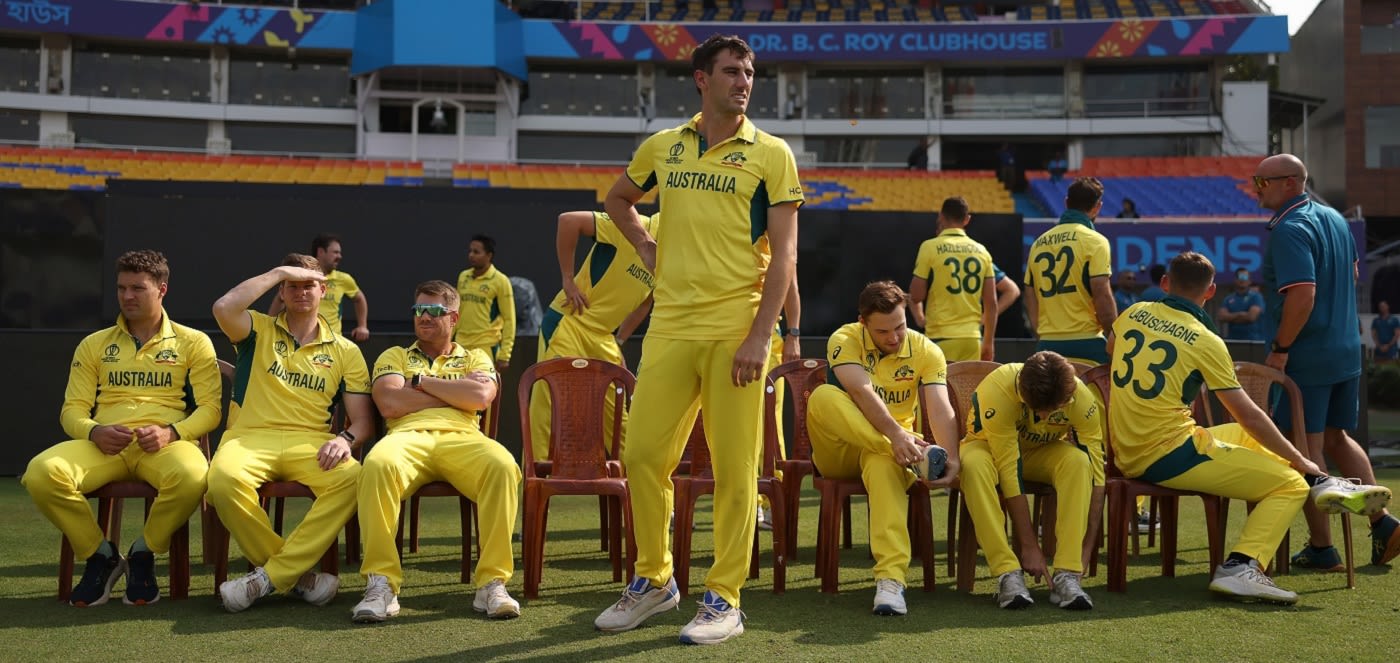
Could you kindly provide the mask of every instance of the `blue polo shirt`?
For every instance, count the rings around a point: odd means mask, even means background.
[[[1114,297],[1117,309],[1120,314],[1129,307],[1138,302],[1137,298],[1132,292],[1120,289],[1114,292]]]
[[[1141,302],[1155,302],[1163,300],[1166,296],[1165,291],[1158,285],[1154,284],[1145,289],[1137,300]]]
[[[1263,341],[1262,321],[1265,316],[1265,303],[1261,294],[1249,289],[1243,296],[1237,292],[1233,292],[1224,299],[1223,306],[1229,313],[1241,313],[1249,311],[1254,306],[1260,307],[1262,313],[1253,323],[1228,323],[1228,329],[1227,338],[1231,340],[1246,340]]]
[[[1400,331],[1400,317],[1392,314],[1385,318],[1377,317],[1373,320],[1371,327],[1375,333],[1379,344],[1386,344],[1395,338],[1396,331]],[[1400,355],[1400,344],[1396,344],[1387,352],[1377,352],[1376,358],[1393,359]]]
[[[1311,201],[1305,193],[1286,203],[1267,224],[1270,234],[1265,248],[1261,273],[1265,303],[1264,338],[1271,343],[1277,334],[1287,288],[1304,284],[1315,284],[1316,294],[1312,312],[1291,347],[1286,373],[1301,385],[1329,385],[1355,378],[1361,373],[1361,342],[1357,321],[1355,281],[1356,249],[1353,238],[1342,216],[1332,208]]]

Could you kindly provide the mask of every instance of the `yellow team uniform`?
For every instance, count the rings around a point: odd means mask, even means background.
[[[561,357],[586,357],[621,365],[624,359],[613,334],[625,318],[643,303],[654,287],[653,275],[644,266],[634,248],[607,214],[594,212],[595,242],[574,277],[575,284],[588,299],[589,306],[579,313],[568,308],[566,294],[561,289],[549,306],[541,323],[538,362]],[[549,459],[550,413],[551,402],[548,389],[542,381],[533,386],[530,404],[532,453],[536,460]],[[660,214],[651,217],[640,216],[643,226],[654,236],[659,228]],[[610,395],[606,405],[605,424],[610,430],[613,414],[613,400]],[[623,417],[624,432],[628,414],[624,408]]]
[[[516,516],[521,473],[514,457],[507,449],[482,433],[478,425],[479,413],[450,407],[427,408],[387,421],[389,433],[377,442],[365,460],[358,487],[359,518],[366,543],[361,575],[377,574],[385,577],[392,591],[398,595],[403,575],[396,537],[402,501],[428,482],[445,480],[478,505],[480,557],[473,577],[478,588],[496,579],[508,581],[514,572],[511,539]],[[469,350],[454,343],[446,355],[431,358],[414,343],[411,347],[391,347],[382,353],[374,366],[374,380],[395,374],[409,380],[416,374],[445,379],[462,379],[476,370],[497,377],[493,360],[482,350]]]
[[[120,314],[115,326],[90,334],[76,347],[60,419],[61,426],[72,439],[49,448],[31,460],[21,481],[41,512],[65,534],[78,558],[91,557],[105,540],[84,494],[116,480],[142,480],[158,490],[142,532],[148,547],[154,553],[167,552],[172,534],[185,523],[204,495],[207,462],[196,440],[218,426],[221,409],[221,382],[212,342],[204,333],[175,323],[163,312],[159,332],[139,347]],[[172,425],[178,439],[155,453],[146,453],[134,440],[117,455],[106,455],[88,438],[95,427],[118,424],[133,430],[148,425]]]
[[[302,346],[286,327],[285,313],[275,317],[248,310],[251,321],[250,335],[236,344],[237,360],[228,427],[209,466],[208,499],[251,563],[263,567],[277,591],[288,591],[306,571],[313,567],[355,511],[356,483],[362,467],[352,458],[327,471],[318,467],[317,452],[331,437],[331,419],[337,404],[344,393],[369,394],[369,375],[359,348],[320,321],[317,339]],[[273,530],[256,494],[259,485],[276,480],[301,482],[317,495],[309,512],[285,541]]]
[[[460,273],[457,282],[457,288],[460,298],[459,320],[454,333],[454,342],[470,349],[482,349],[496,361],[510,362],[516,334],[516,321],[513,289],[508,277],[502,273],[493,265],[480,277],[475,276],[473,270],[469,268]]]
[[[928,289],[924,305],[926,321],[925,334],[937,343],[949,361],[980,360],[983,306],[982,298],[987,279],[995,278],[991,255],[984,246],[971,239],[962,228],[948,228],[922,244],[917,255],[914,276],[926,280]]]
[[[1055,532],[1058,543],[1053,564],[1055,571],[1083,573],[1082,544],[1085,535],[1092,488],[1104,486],[1104,440],[1099,406],[1091,389],[1079,381],[1070,404],[1042,419],[1024,405],[1016,387],[1023,364],[1006,364],[990,373],[976,389],[966,423],[968,432],[961,445],[961,484],[981,548],[985,551],[992,574],[998,576],[1021,567],[1008,542],[1002,500],[1022,495],[1022,478],[1053,485],[1058,503]]]
[[[1024,283],[1037,298],[1038,308],[1037,333],[1041,339],[1035,349],[1055,351],[1070,360],[1095,365],[1107,363],[1106,343],[1096,316],[1090,284],[1090,278],[1111,275],[1110,245],[1107,239],[1094,228],[1093,221],[1080,211],[1068,210],[1061,218],[1060,222],[1037,238],[1030,247]]]
[[[912,471],[894,461],[891,441],[869,422],[852,398],[844,391],[833,370],[841,365],[858,365],[865,369],[876,392],[893,418],[906,430],[913,432],[923,386],[946,384],[947,363],[941,348],[919,332],[909,331],[898,354],[883,355],[858,321],[839,328],[828,340],[827,356],[831,372],[826,385],[819,386],[811,395],[807,415],[814,464],[823,476],[840,479],[861,479],[869,494],[871,551],[875,559],[874,574],[876,579],[892,579],[904,584],[912,552],[907,528],[908,502],[905,493],[917,478]]]
[[[766,218],[770,206],[803,201],[795,160],[786,142],[758,130],[746,117],[733,137],[709,147],[698,128],[699,114],[683,126],[653,134],[638,149],[625,173],[642,191],[659,188],[666,218],[657,235],[657,278],[651,322],[645,342],[622,460],[628,470],[638,542],[636,573],[660,587],[669,581],[673,571],[667,523],[674,502],[670,475],[678,463],[699,407],[725,416],[705,418],[705,431],[715,463],[715,561],[704,584],[734,607],[739,607],[739,592],[747,574],[755,524],[756,480],[761,440],[763,380],[738,388],[731,382],[732,360],[757,315],[767,263]]]
[[[352,276],[345,272],[338,270],[334,270],[326,275],[326,289],[319,305],[319,313],[327,322],[333,332],[338,334],[342,332],[342,324],[341,307],[344,299],[354,299],[359,293],[360,289]]]
[[[1232,552],[1242,553],[1267,565],[1310,491],[1302,476],[1282,458],[1264,448],[1236,423],[1208,428],[1197,426],[1191,415],[1191,405],[1203,384],[1213,391],[1239,389],[1231,356],[1203,310],[1191,301],[1169,295],[1159,302],[1142,302],[1129,307],[1114,324],[1115,341],[1109,422],[1115,464],[1125,475],[1176,489],[1197,491],[1256,503]]]

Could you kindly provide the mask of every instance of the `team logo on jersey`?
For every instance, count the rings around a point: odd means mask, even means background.
[[[1052,413],[1051,413],[1047,420],[1048,423],[1054,425],[1063,425],[1068,424],[1068,419],[1062,411],[1057,411]]]
[[[876,355],[872,352],[865,355],[865,365],[868,371],[869,372],[873,373],[876,365],[877,359]]]
[[[454,358],[445,363],[444,367],[450,369],[461,369],[466,367],[466,363],[464,358]]]
[[[176,364],[178,360],[178,353],[171,349],[167,348],[160,351],[155,357],[155,362],[161,364]]]
[[[669,148],[669,155],[665,162],[670,165],[676,165],[682,163],[683,159],[680,158],[683,154],[685,150],[684,142],[679,141]]]
[[[736,151],[725,155],[721,160],[721,165],[725,165],[742,169],[747,160],[747,159],[743,152]]]
[[[987,408],[983,413],[983,418],[988,419],[993,418],[996,414],[996,408]]]
[[[406,364],[410,367],[420,367],[425,363],[418,356],[410,355]]]
[[[914,379],[915,372],[908,364],[902,365],[894,372],[893,376],[896,381],[908,381]]]
[[[286,341],[278,339],[274,344],[274,352],[280,357],[286,358],[289,350],[289,347]]]
[[[331,368],[335,362],[328,354],[320,353],[313,356],[311,363],[315,366],[322,368]]]
[[[101,360],[106,363],[114,363],[119,361],[120,347],[114,343],[108,345],[104,350],[104,356]]]
[[[479,286],[479,291],[483,293],[489,293],[490,291],[490,286],[488,285],[482,284],[484,285]]]

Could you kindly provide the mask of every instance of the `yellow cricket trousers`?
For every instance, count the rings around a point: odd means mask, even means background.
[[[513,455],[501,445],[478,431],[425,431],[411,430],[391,433],[378,441],[365,459],[358,487],[359,520],[366,543],[361,575],[375,574],[384,576],[395,594],[399,593],[403,575],[399,553],[395,540],[402,502],[425,484],[440,480],[448,482],[477,505],[480,531],[480,559],[476,566],[474,581],[479,588],[495,580],[509,581],[513,574],[512,535],[518,508],[521,473]]]
[[[1089,456],[1086,452],[1068,443],[1054,442],[1021,451],[1021,472],[1024,479],[1053,485],[1057,498],[1055,532],[1057,544],[1052,565],[1055,570],[1083,574],[1082,545],[1086,530],[1093,479]],[[961,446],[961,489],[973,520],[978,542],[986,555],[991,572],[995,576],[1021,568],[1018,557],[1011,549],[1006,531],[1006,516],[998,487],[998,471],[988,443],[982,440],[966,441]]]
[[[1266,567],[1310,492],[1303,477],[1282,458],[1263,447],[1238,424],[1233,423],[1207,428],[1197,427],[1191,437],[1150,465],[1139,479],[1174,489],[1195,491],[1257,503],[1246,519],[1239,541],[1230,551],[1247,555]]]
[[[949,338],[933,339],[943,352],[948,362],[959,361],[976,361],[981,359],[981,340],[979,336],[969,338]]]
[[[565,316],[548,339],[541,335],[537,357],[540,362],[561,357],[583,357],[600,360],[619,365],[623,364],[623,356],[612,334],[599,334],[582,329]],[[549,443],[551,428],[551,399],[547,386],[543,381],[538,381],[532,388],[529,406],[531,425],[531,445],[534,460],[546,460],[550,458]],[[615,397],[610,390],[606,398],[604,417],[604,428],[607,440],[612,440],[612,423],[614,412]],[[622,414],[623,432],[625,436],[628,413],[625,408]]]
[[[355,511],[356,485],[362,467],[352,458],[329,470],[322,470],[317,463],[317,452],[332,436],[323,432],[226,431],[211,463],[208,479],[208,499],[250,562],[263,568],[278,591],[290,590],[303,575],[315,566]],[[300,524],[284,539],[273,530],[267,514],[259,504],[257,489],[268,481],[294,481],[306,485],[317,497]]]
[[[892,579],[906,585],[906,572],[911,559],[911,546],[907,524],[908,514],[907,491],[916,479],[914,472],[894,461],[891,441],[871,425],[849,395],[839,388],[829,384],[820,386],[811,394],[807,414],[814,464],[824,477],[836,479],[860,479],[866,488],[869,502],[871,550],[875,560],[874,575],[876,579]]]
[[[676,469],[700,407],[715,415],[703,419],[715,473],[714,516],[715,561],[705,580],[706,588],[719,594],[730,606],[739,607],[739,593],[748,572],[755,526],[754,512],[757,495],[757,471],[761,448],[762,379],[737,388],[731,378],[732,362],[741,340],[700,341],[665,339],[649,336],[645,338],[631,418],[622,455],[631,493],[638,550],[635,572],[660,587],[670,580],[673,571],[668,520],[675,504],[671,474]]]
[[[184,440],[177,441],[154,453],[147,453],[133,442],[116,455],[105,455],[92,441],[70,440],[51,447],[31,460],[21,481],[39,509],[69,540],[77,559],[88,558],[98,550],[104,537],[84,494],[114,481],[141,480],[159,491],[144,525],[142,534],[149,549],[158,555],[168,552],[172,534],[186,523],[205,493],[208,465],[197,443]]]

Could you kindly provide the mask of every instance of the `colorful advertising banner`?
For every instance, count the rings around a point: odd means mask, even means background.
[[[1183,251],[1197,251],[1210,259],[1217,269],[1217,281],[1224,284],[1233,281],[1233,272],[1240,268],[1248,269],[1257,281],[1262,264],[1264,247],[1268,240],[1267,219],[1255,221],[1150,221],[1101,219],[1094,227],[1110,240],[1115,275],[1124,270],[1148,270],[1154,264],[1165,264]],[[1023,256],[1029,254],[1029,245],[1052,225],[1054,221],[1039,221],[1025,220],[1023,227]],[[1360,256],[1365,253],[1365,224],[1361,222],[1348,223]],[[1364,259],[1360,267],[1364,279],[1366,270]],[[1013,274],[1019,281],[1023,274]]]

